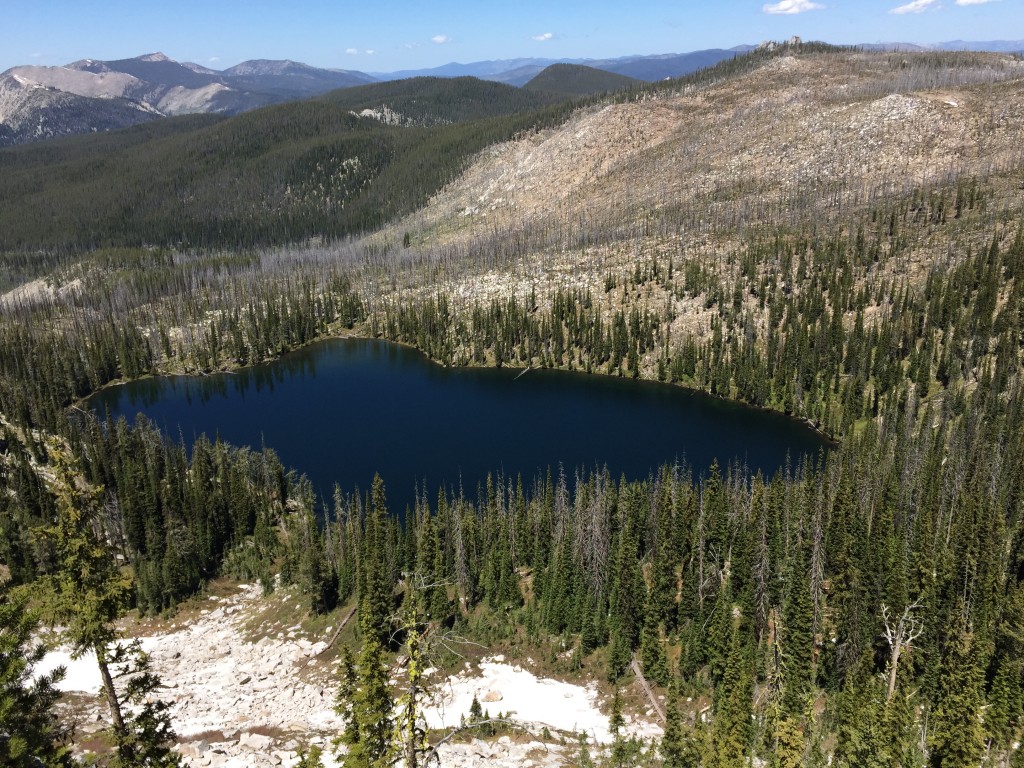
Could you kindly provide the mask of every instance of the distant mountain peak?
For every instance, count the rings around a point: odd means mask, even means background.
[[[88,72],[96,74],[111,71],[109,67],[104,62],[91,59],[83,59],[65,65],[66,69]]]
[[[220,73],[216,70],[204,66],[193,62],[182,62],[180,65],[196,73],[210,75],[219,75]]]
[[[160,52],[155,52],[137,57],[138,61],[153,62],[169,62],[173,60]]]
[[[225,74],[242,76],[275,75],[315,72],[316,68],[301,62],[297,62],[289,59],[281,60],[255,59],[242,62],[226,70]]]

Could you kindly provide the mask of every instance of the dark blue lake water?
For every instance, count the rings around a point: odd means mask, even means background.
[[[534,475],[562,465],[569,476],[578,467],[586,469],[607,465],[614,477],[642,478],[662,464],[685,459],[699,475],[716,459],[723,465],[737,460],[768,475],[805,454],[815,456],[827,444],[812,430],[783,416],[745,407],[668,385],[557,371],[496,369],[453,369],[437,366],[412,349],[370,340],[328,340],[290,354],[277,361],[228,374],[200,377],[157,377],[104,390],[89,401],[94,409],[132,420],[141,411],[175,440],[180,435],[188,444],[202,432],[237,445],[273,447],[286,465],[308,475],[321,495],[329,500],[335,482],[345,491],[369,488],[374,472],[380,472],[386,483],[390,508],[398,512],[413,502],[416,484],[425,485],[432,501],[439,486],[462,487],[472,499],[488,472],[531,482]]]

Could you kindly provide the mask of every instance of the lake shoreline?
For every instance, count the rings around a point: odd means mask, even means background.
[[[551,471],[582,477],[605,470],[639,481],[676,462],[702,475],[714,464],[768,477],[802,461],[814,462],[835,446],[797,418],[662,382],[550,368],[442,365],[410,345],[353,335],[320,341],[272,360],[224,375],[147,377],[99,392],[83,408],[132,421],[138,413],[167,435],[181,434],[188,444],[203,434],[237,446],[271,447],[283,462],[308,477],[318,495],[329,499],[336,483],[345,489],[368,487],[375,474],[381,474],[395,493],[395,510],[414,505],[422,488],[464,489],[472,497],[488,476],[529,482]]]
[[[359,332],[332,332],[286,350],[275,356],[244,364],[226,364],[214,370],[191,372],[177,368],[147,374],[133,378],[122,378],[109,381],[71,403],[67,409],[85,411],[89,400],[109,389],[148,379],[176,377],[203,377],[235,374],[245,370],[279,361],[287,356],[307,349],[315,345],[336,340],[356,340],[380,342],[393,345],[416,352],[430,363],[442,369],[455,370],[494,370],[505,369],[525,372],[531,370],[558,371],[615,380],[627,378],[608,373],[565,367],[536,367],[529,365],[504,364],[500,366],[470,362],[465,365],[449,365],[428,355],[414,344]],[[741,406],[759,412],[781,416],[808,429],[831,448],[838,448],[843,444],[840,438],[824,430],[821,425],[806,417],[802,417],[763,405],[756,404],[737,398],[731,398],[678,382],[669,382],[641,376],[630,380],[671,387],[681,391],[700,395],[733,405]]]

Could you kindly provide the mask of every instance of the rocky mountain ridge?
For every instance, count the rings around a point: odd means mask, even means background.
[[[114,62],[85,59],[60,67],[17,66],[0,75],[0,147],[26,143],[42,139],[122,128],[163,117],[200,113],[235,114],[274,103],[308,97],[339,88],[372,82],[374,78],[359,72],[320,69],[292,61],[250,61],[220,72],[196,64],[176,62],[160,52]]]
[[[748,52],[755,46],[742,45],[727,49],[709,49],[679,54],[638,55],[604,59],[555,59],[527,58],[448,64],[435,68],[368,74],[356,71],[318,68],[290,60],[250,60],[221,71],[190,62],[180,63],[159,52],[116,61],[86,59],[55,67],[20,65],[0,74],[0,148],[50,138],[117,129],[168,116],[203,113],[231,115],[275,103],[314,96],[332,90],[386,80],[425,76],[450,77],[471,76],[522,87],[552,64],[577,64],[649,83],[680,77]],[[989,50],[1005,52],[1024,51],[1024,41],[999,41],[977,42],[953,41],[927,46],[908,43],[883,43],[862,46],[864,50],[910,51],[939,50]]]

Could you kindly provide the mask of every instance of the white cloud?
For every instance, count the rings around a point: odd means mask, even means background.
[[[446,35],[436,35],[431,38],[432,42],[436,44],[445,44],[450,42],[450,37]]]
[[[375,50],[373,49],[368,49],[364,51],[366,55],[371,55],[371,56],[375,54]]]
[[[406,43],[402,46],[407,49],[412,50],[417,48],[420,47],[418,43]]]
[[[216,63],[221,61],[221,57],[217,56],[212,56],[207,60],[211,63]]]
[[[813,10],[823,9],[825,6],[811,0],[782,0],[773,4],[765,4],[762,9],[766,14],[796,14]]]
[[[344,51],[347,55],[352,56],[358,55],[359,51],[355,48],[348,48]]]
[[[898,7],[891,10],[890,13],[900,15],[910,13],[921,13],[931,8],[938,0],[911,0],[913,1]]]
[[[551,40],[555,36],[550,32],[544,33],[532,36],[532,39],[535,41],[542,42]]]
[[[956,4],[961,6],[978,5],[984,4],[997,1],[998,0],[956,0]]]

